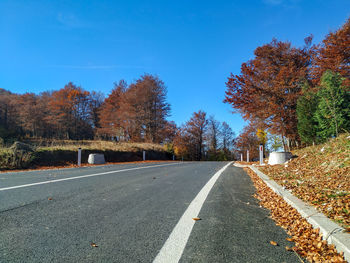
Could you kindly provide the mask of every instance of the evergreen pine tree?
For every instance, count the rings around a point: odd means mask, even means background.
[[[316,109],[318,104],[318,100],[316,94],[309,90],[309,86],[305,85],[303,89],[304,93],[298,100],[296,109],[298,122],[297,126],[299,135],[302,141],[307,144],[311,144],[316,142],[317,132],[317,122],[314,117]]]
[[[325,139],[333,136],[337,137],[339,133],[345,131],[349,131],[350,125],[350,95],[342,85],[343,79],[339,73],[335,73],[331,71],[326,71],[323,75],[321,79],[321,85],[317,94],[319,99],[319,102],[315,114],[315,116],[318,122],[318,133],[317,133],[320,138]]]

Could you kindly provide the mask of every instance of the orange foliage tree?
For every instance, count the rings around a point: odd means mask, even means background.
[[[179,156],[179,155],[187,159],[194,160],[198,161],[203,159],[204,146],[205,138],[205,134],[207,130],[208,121],[206,117],[206,113],[201,110],[197,112],[194,112],[192,116],[188,122],[179,129],[175,137],[174,142],[175,153]]]
[[[123,140],[124,132],[122,128],[122,123],[123,113],[120,109],[123,102],[122,103],[123,96],[127,88],[127,84],[124,80],[120,80],[118,84],[115,84],[115,86],[111,93],[105,100],[101,106],[98,113],[99,119],[99,124],[98,133],[104,136],[111,137],[115,136],[119,140]]]
[[[75,86],[73,83],[69,82],[63,89],[53,92],[48,104],[50,114],[47,119],[56,129],[58,137],[67,139],[90,138],[92,137],[92,129],[89,120],[90,115],[89,98],[90,93],[84,90],[80,87]]]
[[[321,78],[324,72],[328,70],[339,73],[344,79],[344,86],[350,88],[350,17],[346,22],[341,28],[334,32],[329,33],[318,48],[317,52],[315,54],[315,62],[313,68],[313,80],[315,85],[319,84]]]
[[[42,102],[42,97],[38,96],[33,93],[25,93],[25,94],[18,96],[17,102],[20,109],[18,113],[19,122],[21,126],[24,133],[34,137],[43,137],[45,133],[49,128],[47,123],[45,121],[45,116],[46,110],[44,105]]]
[[[167,91],[165,85],[158,77],[146,74],[133,83],[128,86],[125,81],[120,81],[115,87],[110,95],[103,104],[100,110],[100,126],[99,133],[103,136],[114,137],[118,140],[145,141],[158,143],[165,140],[166,130],[169,130],[169,123],[166,119],[170,113],[170,106],[166,101],[166,95]]]
[[[240,160],[240,154],[244,154],[243,155],[245,161],[247,149],[248,151],[249,149],[249,155],[250,159],[257,159],[259,156],[258,149],[260,141],[257,135],[257,130],[255,124],[251,122],[246,126],[245,126],[243,130],[240,134],[236,139],[235,141],[236,153],[237,158]]]
[[[16,134],[20,133],[20,124],[18,120],[18,107],[16,107],[16,101],[18,97],[19,96],[3,89],[0,89],[0,138],[3,138],[15,136]]]
[[[292,47],[289,42],[282,42],[275,39],[270,43],[257,48],[254,53],[256,57],[241,65],[241,75],[235,75],[231,74],[226,84],[227,88],[224,102],[232,105],[232,107],[242,114],[244,118],[249,120],[258,119],[262,121],[269,127],[271,132],[280,134],[288,140],[291,145],[295,145],[298,140],[296,110],[297,100],[301,92],[302,85],[309,79],[309,67],[312,61],[311,56],[311,37],[305,40],[306,45],[303,49]]]

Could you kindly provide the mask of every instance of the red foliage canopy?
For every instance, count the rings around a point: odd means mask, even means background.
[[[275,39],[270,43],[257,48],[254,53],[256,58],[242,64],[240,76],[231,74],[226,84],[227,88],[224,102],[231,104],[233,108],[242,114],[244,118],[249,120],[258,119],[263,120],[272,132],[280,134],[292,140],[296,140],[298,138],[296,126],[297,126],[296,109],[297,99],[300,94],[303,83],[308,80],[309,66],[311,62],[310,49],[310,38],[306,38],[306,46],[302,49],[292,47],[289,42],[280,42]]]
[[[334,32],[329,33],[318,48],[318,52],[315,55],[315,64],[313,68],[313,80],[315,84],[319,83],[322,75],[326,70],[331,70],[340,73],[345,79],[346,85],[344,86],[350,87],[350,17],[343,26],[338,30]]]

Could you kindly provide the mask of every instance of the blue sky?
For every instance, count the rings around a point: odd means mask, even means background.
[[[350,0],[256,0],[244,1],[232,0],[202,1],[180,0],[175,1],[161,0],[138,1],[134,0],[96,1],[79,0],[71,1],[32,1],[0,0],[0,87],[15,93],[38,92],[61,89],[69,80],[89,91],[101,91],[108,95],[113,87],[113,83],[123,79],[130,83],[144,73],[156,74],[163,80],[168,88],[168,100],[172,107],[172,116],[168,118],[180,124],[188,120],[194,111],[202,110],[222,121],[227,121],[238,135],[244,124],[239,114],[232,114],[230,105],[223,104],[226,80],[230,73],[239,74],[241,64],[252,58],[254,49],[258,46],[269,42],[274,38],[291,41],[294,46],[302,46],[304,38],[310,34],[314,34],[314,42],[319,43],[326,34],[339,28],[350,15]]]

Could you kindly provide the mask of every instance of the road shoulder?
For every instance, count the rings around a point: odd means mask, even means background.
[[[298,262],[297,256],[292,252],[286,251],[284,247],[292,245],[286,240],[287,234],[270,219],[268,211],[260,207],[257,201],[253,196],[255,189],[248,175],[241,169],[231,166],[220,177],[211,191],[199,215],[202,220],[198,221],[195,225],[181,259],[180,262]],[[275,246],[271,245],[270,241],[274,241],[279,245]]]

